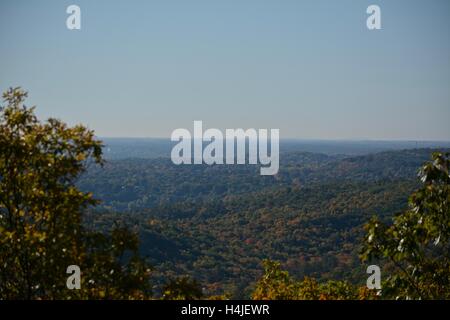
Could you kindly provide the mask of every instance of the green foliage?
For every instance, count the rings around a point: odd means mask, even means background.
[[[268,260],[263,261],[264,269],[264,274],[257,283],[252,295],[252,298],[256,300],[344,300],[369,299],[376,298],[376,292],[362,288],[357,288],[345,281],[330,281],[323,283],[319,283],[314,279],[306,277],[300,282],[292,278],[287,271],[283,271],[279,262]]]
[[[426,163],[419,172],[419,176],[423,185],[419,190],[413,193],[409,200],[409,209],[395,216],[391,225],[386,225],[374,217],[366,227],[367,233],[361,256],[363,260],[378,259],[385,260],[395,268],[387,280],[383,290],[383,296],[404,299],[450,299],[450,246],[449,242],[450,230],[450,179],[449,172],[450,162],[448,153],[434,153],[431,162]]]
[[[182,277],[179,277],[175,279],[170,279],[168,284],[163,287],[163,300],[190,300],[199,299],[203,297],[202,289],[195,279],[192,279],[186,276]]]
[[[290,277],[288,271],[281,271],[280,263],[268,260],[263,261],[264,269],[264,274],[257,284],[252,296],[255,300],[291,300],[296,299],[299,295],[298,284]]]
[[[137,255],[137,238],[127,230],[118,229],[110,236],[91,233],[84,229],[82,223],[82,212],[89,206],[97,204],[91,193],[81,191],[76,188],[75,181],[91,162],[102,164],[102,143],[95,139],[93,132],[80,125],[69,127],[59,120],[51,119],[44,123],[40,122],[34,114],[34,107],[28,108],[23,103],[28,94],[19,88],[12,88],[3,94],[5,104],[0,111],[0,299],[63,299],[86,298],[141,298],[148,294],[148,267]],[[67,270],[68,265],[79,265],[82,271],[83,286],[81,290],[68,290],[66,286]],[[127,261],[121,261],[125,252],[129,252]]]

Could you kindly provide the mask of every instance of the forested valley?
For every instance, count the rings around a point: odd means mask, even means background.
[[[259,176],[256,166],[241,166],[173,165],[168,158],[110,160],[102,167],[93,167],[77,181],[81,189],[90,191],[102,202],[88,216],[88,223],[95,228],[108,228],[115,222],[126,223],[140,234],[142,255],[147,257],[156,270],[156,281],[164,282],[165,278],[188,275],[201,283],[207,295],[226,294],[235,298],[248,298],[262,272],[262,260],[269,259],[280,261],[286,270],[299,279],[308,276],[323,281],[333,279],[347,280],[357,285],[364,285],[367,278],[365,265],[360,262],[358,255],[363,234],[363,225],[375,214],[387,222],[396,213],[406,208],[408,197],[418,186],[417,172],[422,163],[429,159],[432,149],[409,149],[354,156],[338,155],[292,151],[281,154],[280,173],[274,177]]]

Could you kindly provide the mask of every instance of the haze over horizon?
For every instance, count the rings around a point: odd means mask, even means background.
[[[102,137],[169,137],[174,129],[185,128],[191,131],[194,120],[202,120],[207,128],[280,128],[280,138],[330,140],[450,141],[450,19],[450,2],[445,0],[427,1],[423,0],[301,1],[208,1],[204,0],[138,1],[131,7],[127,1],[64,1],[48,0],[36,2],[4,0],[0,4],[0,52],[0,87],[2,91],[11,86],[20,86],[29,91],[28,105],[37,105],[37,114],[42,118],[57,117],[71,124],[84,123]],[[370,31],[366,28],[366,8],[371,4],[379,4],[382,14],[382,30]],[[82,30],[67,30],[66,25],[66,8],[73,3],[81,7]]]
[[[378,139],[356,138],[308,138],[286,137],[281,137],[280,141],[321,142],[357,142],[378,143],[376,142],[384,143],[407,142],[411,143],[420,142],[428,143],[439,142],[450,143],[450,139],[445,140],[445,139],[438,140],[434,139]],[[133,139],[138,140],[142,139],[155,140],[170,140],[170,137],[158,136],[105,136],[95,135],[100,139]]]

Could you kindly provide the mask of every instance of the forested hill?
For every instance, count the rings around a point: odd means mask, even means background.
[[[300,152],[285,152],[280,155],[281,160],[279,174],[275,176],[260,176],[258,166],[234,165],[185,165],[175,166],[168,158],[109,160],[104,167],[94,167],[82,176],[78,184],[84,190],[91,191],[102,203],[103,207],[119,211],[151,208],[159,205],[189,200],[197,202],[201,200],[221,199],[226,196],[242,194],[273,188],[296,186],[309,186],[326,183],[348,181],[370,182],[383,180],[414,179],[419,166],[428,158],[433,149],[413,149],[400,151],[391,151],[361,156],[330,155]]]
[[[275,176],[261,176],[256,166],[240,166],[173,165],[169,159],[133,159],[110,161],[102,168],[94,167],[78,182],[82,189],[92,191],[103,203],[96,212],[89,215],[89,223],[99,228],[108,227],[112,221],[121,220],[133,225],[141,234],[142,252],[165,278],[172,275],[188,274],[201,282],[208,293],[229,293],[234,297],[247,298],[254,282],[261,274],[261,261],[266,258],[279,260],[293,274],[299,277],[309,275],[321,279],[348,279],[362,285],[366,278],[364,266],[360,264],[357,255],[362,233],[362,226],[374,214],[386,219],[405,207],[408,195],[417,187],[417,170],[423,162],[429,159],[433,149],[398,150],[360,156],[329,155],[300,152],[287,152],[282,154],[279,174]]]

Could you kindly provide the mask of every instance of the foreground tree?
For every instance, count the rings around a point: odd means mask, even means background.
[[[307,277],[300,281],[293,279],[287,271],[283,271],[279,262],[268,260],[263,261],[264,269],[264,273],[260,280],[257,282],[256,287],[252,295],[252,299],[259,300],[352,300],[373,299],[377,298],[376,291],[368,289],[364,287],[359,288],[350,284],[345,281],[330,281],[323,283],[319,283],[314,279]]]
[[[203,296],[202,289],[200,285],[197,281],[186,276],[173,279],[169,279],[169,283],[166,284],[163,288],[163,295],[162,300],[190,300],[201,299]]]
[[[362,252],[362,257],[364,261],[376,259],[386,262],[394,268],[383,286],[383,296],[404,299],[450,299],[450,245],[449,241],[450,231],[450,177],[449,173],[450,163],[449,154],[439,153],[434,153],[431,162],[425,164],[418,173],[423,185],[419,190],[412,194],[409,200],[409,208],[405,211],[394,217],[392,225],[387,226],[376,218],[372,219],[366,226],[367,233]]]
[[[75,185],[76,180],[90,162],[103,164],[101,142],[95,139],[93,132],[80,125],[69,127],[59,120],[51,119],[44,123],[40,122],[34,114],[34,107],[28,108],[23,103],[28,94],[19,88],[12,88],[3,94],[5,104],[0,110],[0,299],[42,299],[99,298],[143,298],[149,295],[149,267],[138,257],[138,241],[136,236],[122,228],[115,229],[111,236],[89,232],[82,226],[82,210],[96,203],[91,194],[78,190]],[[82,272],[81,290],[69,290],[66,285],[67,269],[70,265],[78,265]]]

